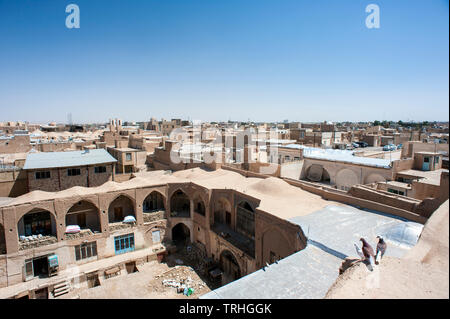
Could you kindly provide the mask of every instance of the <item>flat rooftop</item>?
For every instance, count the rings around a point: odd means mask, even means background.
[[[423,225],[394,216],[373,211],[368,211],[349,206],[342,206],[331,205],[308,215],[291,218],[290,221],[300,225],[308,239],[308,244],[306,248],[264,268],[199,297],[202,299],[280,299],[291,298],[296,299],[323,298],[339,276],[339,268],[346,257],[358,257],[353,243],[361,246],[359,239],[363,236],[374,248],[376,244],[376,236],[381,234],[389,245],[385,256],[402,257],[416,244],[423,227]]]
[[[117,160],[113,157],[104,149],[96,149],[92,150],[59,152],[28,153],[23,169],[26,170],[52,168],[74,167],[92,165],[117,162]]]
[[[432,171],[410,170],[406,170],[400,171],[396,174],[406,176],[420,178],[419,182],[424,183],[436,185],[440,185],[440,179],[442,172],[448,172],[448,170],[446,169],[440,169]]]
[[[0,201],[0,207],[16,205],[54,199],[95,194],[145,187],[164,185],[170,183],[177,183],[190,182],[211,189],[232,189],[260,200],[258,208],[282,219],[288,219],[296,216],[309,214],[322,208],[332,203],[336,205],[344,205],[337,202],[325,200],[321,197],[291,185],[281,179],[273,177],[268,178],[246,177],[238,173],[222,169],[211,171],[195,168],[171,173],[163,170],[138,173],[134,173],[135,178],[120,183],[112,181],[107,182],[97,187],[85,187],[77,186],[57,192],[33,191],[15,198],[11,201],[3,204]]]
[[[283,146],[284,148],[299,149],[303,149],[303,157],[307,158],[323,160],[341,162],[361,165],[374,167],[387,168],[391,168],[391,161],[387,159],[372,158],[366,157],[355,156],[353,151],[346,150],[326,149],[317,148],[296,144],[291,144]]]

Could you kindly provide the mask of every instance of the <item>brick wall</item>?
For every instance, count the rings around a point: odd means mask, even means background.
[[[35,174],[36,171],[27,171],[29,190],[30,192],[36,190],[46,191],[50,192],[59,191],[60,187],[59,184],[58,169],[49,169],[45,170],[38,170],[41,171],[50,171],[50,178],[42,179],[36,179]]]
[[[106,172],[104,173],[95,173],[95,167],[97,166],[90,166],[89,169],[89,185],[90,187],[94,187],[99,186],[107,182],[112,180],[113,168],[112,164],[108,164],[106,165],[99,165],[102,166],[106,166]]]
[[[59,169],[60,179],[60,190],[62,190],[70,188],[76,186],[82,186],[86,187],[88,186],[87,182],[88,178],[88,171],[87,167],[75,167],[69,169],[80,169],[80,175],[72,176],[68,176],[68,168],[63,168]]]
[[[75,186],[92,187],[100,186],[106,182],[112,180],[112,174],[113,170],[111,164],[98,165],[98,166],[106,166],[106,173],[95,173],[95,168],[97,165],[91,166],[72,167],[80,169],[80,175],[72,176],[68,176],[68,168],[51,169],[47,169],[50,173],[50,178],[46,179],[35,179],[35,171],[29,171],[28,174],[29,191],[39,190],[46,191],[58,191],[70,188]],[[46,171],[45,169],[38,171]]]

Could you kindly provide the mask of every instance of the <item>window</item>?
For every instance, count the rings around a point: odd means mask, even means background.
[[[424,157],[424,162],[427,163],[429,162],[429,157]]]
[[[244,207],[238,206],[237,211],[236,230],[241,233],[251,238],[252,239],[254,239],[255,229],[255,215],[248,203],[245,203],[247,207]]]
[[[435,164],[438,164],[439,162],[439,157],[437,157],[439,156],[435,157]]]
[[[25,273],[25,277],[28,278],[32,277],[34,276],[33,267],[33,261],[32,259],[29,259],[25,260],[25,270],[24,268]]]
[[[126,161],[131,161],[132,159],[132,154],[130,153],[126,153]]]
[[[160,238],[160,231],[158,230],[154,231],[152,231],[152,241],[155,245],[155,243],[159,243],[161,241]]]
[[[94,168],[94,172],[97,173],[105,173],[106,171],[106,166],[98,166]]]
[[[40,172],[35,172],[35,178],[38,179],[45,179],[50,178],[50,171],[38,171]]]
[[[397,190],[389,188],[388,191],[389,192],[400,195],[404,196],[405,195],[404,191]]]
[[[78,168],[71,168],[73,169],[68,169],[68,176],[74,176],[81,175],[81,170]]]
[[[134,235],[133,233],[125,235],[119,236],[114,237],[115,247],[115,251],[116,255],[119,254],[125,253],[130,251],[134,251],[135,246],[134,245]]]
[[[88,242],[90,243],[86,243],[79,245],[75,246],[75,255],[76,261],[92,257],[97,256],[97,247],[96,242]]]

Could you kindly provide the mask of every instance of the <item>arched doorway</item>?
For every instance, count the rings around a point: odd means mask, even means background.
[[[108,213],[108,217],[109,223],[114,223],[123,222],[125,217],[130,215],[135,217],[135,214],[133,202],[130,198],[124,195],[119,195],[109,206]]]
[[[183,223],[178,223],[177,225],[172,228],[172,241],[178,246],[183,246],[189,244],[190,240],[190,229]]]
[[[321,165],[315,164],[311,164],[307,169],[306,174],[306,178],[311,181],[315,182],[330,183],[330,175],[328,171]]]
[[[198,195],[194,197],[194,202],[193,200],[194,208],[194,212],[195,212],[205,217],[206,211],[205,205],[203,201],[200,197],[199,195]]]
[[[71,225],[78,225],[82,229],[87,229],[94,233],[101,231],[99,215],[99,211],[97,207],[92,203],[88,201],[80,201],[72,206],[69,210],[66,215],[66,226]]]
[[[221,253],[220,258],[220,266],[222,270],[223,274],[222,275],[222,285],[228,284],[228,283],[238,279],[241,277],[241,271],[238,263],[236,259],[233,254],[229,251],[225,250]]]
[[[221,197],[217,201],[214,206],[214,219],[212,224],[225,224],[229,227],[231,227],[231,205],[229,201],[225,198]]]
[[[190,201],[188,197],[183,191],[179,190],[178,190],[173,193],[173,194],[170,201],[171,215],[173,217],[190,217]]]

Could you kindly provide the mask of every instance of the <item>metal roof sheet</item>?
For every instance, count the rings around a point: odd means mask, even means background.
[[[353,243],[357,243],[360,247],[359,237],[365,237],[374,248],[376,244],[376,236],[381,234],[388,244],[386,256],[403,257],[409,249],[415,245],[422,230],[423,225],[398,217],[374,211],[368,211],[349,206],[342,206],[330,205],[309,215],[293,217],[290,221],[299,225],[308,238],[308,244],[306,248],[293,254],[270,265],[199,297],[201,299],[272,299],[287,298],[316,299],[324,297],[339,275],[338,271],[344,258],[348,256],[357,256]]]
[[[28,153],[23,169],[35,169],[50,168],[69,167],[82,166],[99,164],[117,162],[117,160],[113,157],[104,149],[93,149],[95,150],[82,151],[54,152]]]

